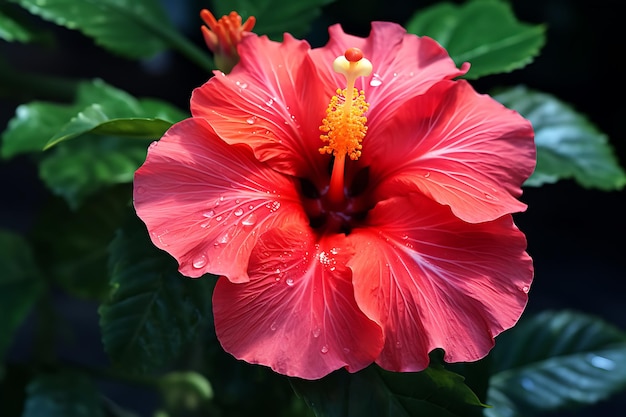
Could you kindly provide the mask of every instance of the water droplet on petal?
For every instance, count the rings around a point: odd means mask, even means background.
[[[424,174],[424,178],[429,178],[431,174],[430,172],[426,172],[428,173]]]
[[[293,287],[295,283],[293,279],[291,278],[289,278],[285,281],[287,285],[291,287],[292,285]]]
[[[168,244],[165,240],[165,234],[166,236],[169,232],[169,230],[164,230],[163,232],[159,233],[153,233],[158,239],[162,247],[167,247],[168,245]]]
[[[321,329],[318,327],[316,327],[316,328],[312,330],[312,334],[314,338],[318,338],[319,337],[321,333]]]
[[[241,217],[239,216],[243,215],[243,209],[239,208],[236,210],[235,210],[233,214],[238,217]]]
[[[256,116],[252,116],[245,120],[249,124],[254,124],[257,118]]]
[[[383,83],[383,80],[380,79],[380,75],[374,73],[374,75],[370,81],[370,85],[373,87],[377,87]]]
[[[275,321],[271,323],[270,328],[271,331],[275,331],[277,329],[277,325]]]
[[[528,293],[530,289],[529,286],[524,286],[523,285],[522,290],[524,293]]]
[[[244,219],[242,220],[241,224],[245,226],[251,226],[255,224],[257,219],[256,215],[253,213],[252,213]]]
[[[218,243],[223,244],[227,243],[229,241],[230,237],[228,232],[227,232],[217,239],[217,241]]]
[[[208,211],[204,213],[203,212],[203,216],[207,218],[211,218],[214,217],[215,213],[215,211],[214,210],[210,210]]]
[[[271,201],[266,204],[266,208],[268,208],[270,212],[274,212],[278,210],[280,208],[281,204],[280,202],[276,201]]]
[[[274,101],[271,97],[269,100],[264,103],[268,106],[272,106],[274,102]]]
[[[321,351],[322,354],[326,354],[327,353],[329,349],[327,345],[323,345],[325,346],[322,346]]]
[[[145,187],[141,186],[139,186],[135,188],[135,192],[138,194],[142,194],[145,193],[146,190]]]
[[[396,341],[395,345],[397,349],[400,349],[402,347],[402,343],[400,341]]]
[[[202,268],[206,265],[207,261],[207,259],[205,255],[201,255],[193,260],[192,265],[194,268],[198,269]]]

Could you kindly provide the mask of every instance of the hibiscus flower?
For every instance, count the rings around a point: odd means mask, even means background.
[[[155,245],[175,256],[182,274],[196,278],[208,273],[219,276],[213,295],[215,329],[222,347],[240,360],[268,366],[282,374],[314,380],[342,367],[353,373],[373,363],[391,371],[419,371],[428,366],[430,350],[443,348],[446,362],[471,361],[484,357],[493,346],[495,336],[516,323],[526,304],[533,271],[524,236],[515,225],[511,214],[526,209],[520,200],[521,186],[535,166],[535,150],[531,123],[486,95],[478,94],[466,80],[455,80],[469,69],[465,64],[459,70],[443,48],[431,38],[412,36],[396,24],[375,22],[367,39],[345,34],[339,25],[329,27],[330,41],[316,50],[286,33],[282,43],[253,35],[244,37],[238,49],[240,61],[228,76],[220,72],[192,93],[190,118],[172,126],[161,140],[150,146],[146,160],[134,177],[134,204]]]

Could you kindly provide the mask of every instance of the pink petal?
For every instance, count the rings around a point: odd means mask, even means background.
[[[145,162],[134,175],[134,204],[138,215],[146,223],[153,243],[176,258],[182,274],[192,277],[198,277],[206,273],[224,275],[234,282],[246,281],[249,255],[261,234],[278,224],[290,221],[308,222],[300,206],[298,195],[293,181],[257,161],[247,147],[227,145],[217,137],[205,120],[196,118],[185,120],[173,126],[160,141],[151,145]]]
[[[385,347],[376,362],[384,368],[393,371],[420,371],[428,365],[428,353],[437,347],[445,349],[445,360],[451,362],[476,360],[485,356],[494,344],[493,338],[502,331],[513,326],[521,315],[527,301],[527,295],[533,274],[532,261],[525,251],[526,243],[525,237],[513,224],[511,216],[505,216],[491,222],[477,224],[465,223],[454,216],[448,208],[417,194],[406,197],[396,197],[380,203],[368,214],[368,227],[353,230],[348,238],[355,247],[355,256],[350,260],[357,303],[364,313],[383,327],[385,338]]]
[[[214,291],[213,304],[217,336],[224,349],[239,359],[268,366],[282,374],[308,379],[320,378],[337,369],[344,367],[353,373],[371,364],[378,355],[383,344],[381,329],[361,312],[355,303],[350,270],[344,265],[353,252],[346,248],[344,235],[335,235],[316,243],[308,228],[290,225],[267,232],[261,237],[250,259],[250,283],[234,284],[224,279],[219,280]]]
[[[524,210],[527,206],[516,199],[522,194],[521,185],[533,171],[535,164],[535,148],[531,124],[517,113],[506,108],[488,96],[477,94],[467,82],[442,81],[422,96],[417,97],[406,103],[376,135],[367,135],[364,141],[363,164],[371,164],[371,172],[377,201],[392,196],[418,191],[442,204],[449,205],[456,216],[468,222],[480,222],[493,220],[503,215]]]
[[[310,108],[311,96],[303,96],[303,85],[311,82],[319,86],[319,81],[297,75],[307,64],[307,53],[310,48],[307,42],[296,40],[286,33],[283,43],[274,42],[264,37],[248,36],[239,45],[240,62],[229,75],[218,73],[202,86],[194,90],[191,101],[191,111],[194,116],[206,118],[210,123],[220,138],[230,144],[245,143],[253,149],[255,155],[260,161],[267,162],[275,169],[284,173],[301,177],[315,177],[325,170],[324,161],[317,150],[321,145],[319,127],[328,103],[317,104],[317,108]]]
[[[469,70],[469,65],[465,65],[459,70],[446,51],[435,41],[429,38],[407,34],[405,29],[398,24],[386,22],[373,22],[370,34],[367,39],[345,34],[340,25],[334,25],[329,28],[330,40],[323,48],[313,49],[310,54],[322,80],[328,99],[333,95],[336,88],[345,88],[346,82],[344,76],[333,71],[332,64],[336,57],[344,54],[347,48],[354,47],[360,48],[373,65],[373,71],[370,76],[359,78],[355,86],[360,90],[364,90],[366,99],[370,104],[368,115],[368,126],[375,131],[379,123],[384,123],[402,103],[411,98],[422,94],[437,82],[462,75]]]

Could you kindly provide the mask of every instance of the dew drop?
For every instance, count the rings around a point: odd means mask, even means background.
[[[424,178],[429,178],[431,174],[430,172],[426,172],[428,173],[424,174]]]
[[[375,87],[382,85],[383,81],[380,79],[378,74],[374,74],[373,78],[370,81],[370,86]]]
[[[402,343],[400,341],[396,341],[395,345],[396,347],[396,348],[400,349],[402,347]]]
[[[316,327],[316,328],[312,330],[312,334],[314,338],[318,338],[319,337],[321,333],[321,329],[318,327]]]
[[[239,208],[236,210],[235,210],[233,214],[238,217],[242,216],[243,214],[243,209]]]
[[[272,106],[274,102],[274,101],[271,97],[269,100],[264,103],[268,106]]]
[[[158,145],[158,141],[154,141],[152,142],[151,142],[148,148],[149,150],[153,149]]]
[[[287,285],[291,287],[294,286],[294,280],[291,278],[289,278],[285,281]]]
[[[202,268],[206,265],[207,261],[207,259],[205,255],[201,255],[193,260],[192,265],[194,268],[198,269]]]
[[[217,222],[218,221],[220,221],[224,218],[221,216],[222,215],[216,217]]]
[[[208,211],[204,213],[203,212],[203,216],[207,218],[211,218],[214,217],[215,213],[215,211],[214,210],[210,210]]]
[[[266,208],[268,208],[270,212],[274,212],[278,210],[279,209],[281,205],[280,202],[276,201],[271,201],[273,202],[269,202],[266,204]]]
[[[139,186],[135,188],[136,195],[137,194],[144,194],[146,190],[145,187],[141,186]]]
[[[156,235],[160,243],[163,247],[167,247],[168,245],[168,244],[165,240],[165,234],[166,236],[169,232],[169,230],[166,230]]]
[[[615,369],[616,365],[614,361],[610,359],[601,356],[593,355],[592,356],[590,360],[591,364],[591,365],[597,368],[602,369],[607,371],[611,371]]]
[[[257,219],[256,215],[253,213],[252,213],[244,219],[242,220],[241,224],[245,226],[251,226],[255,224]]]
[[[529,286],[524,286],[523,285],[522,290],[524,293],[528,293],[530,289]]]
[[[221,244],[224,244],[228,242],[230,237],[228,232],[227,232],[222,235],[222,236],[217,239],[217,242]]]
[[[256,116],[252,116],[247,119],[246,120],[247,123],[252,125],[253,124],[254,124],[257,118]]]
[[[275,331],[277,329],[277,325],[275,321],[271,323],[270,328],[271,331]]]
[[[327,345],[323,345],[325,346],[322,346],[321,351],[322,354],[326,354],[327,353],[329,349]]]

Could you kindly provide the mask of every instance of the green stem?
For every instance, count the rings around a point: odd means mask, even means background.
[[[184,56],[196,64],[210,72],[216,69],[213,59],[203,50],[199,48],[177,32],[168,29],[158,25],[151,21],[147,21],[142,22],[149,27],[157,35]]]

